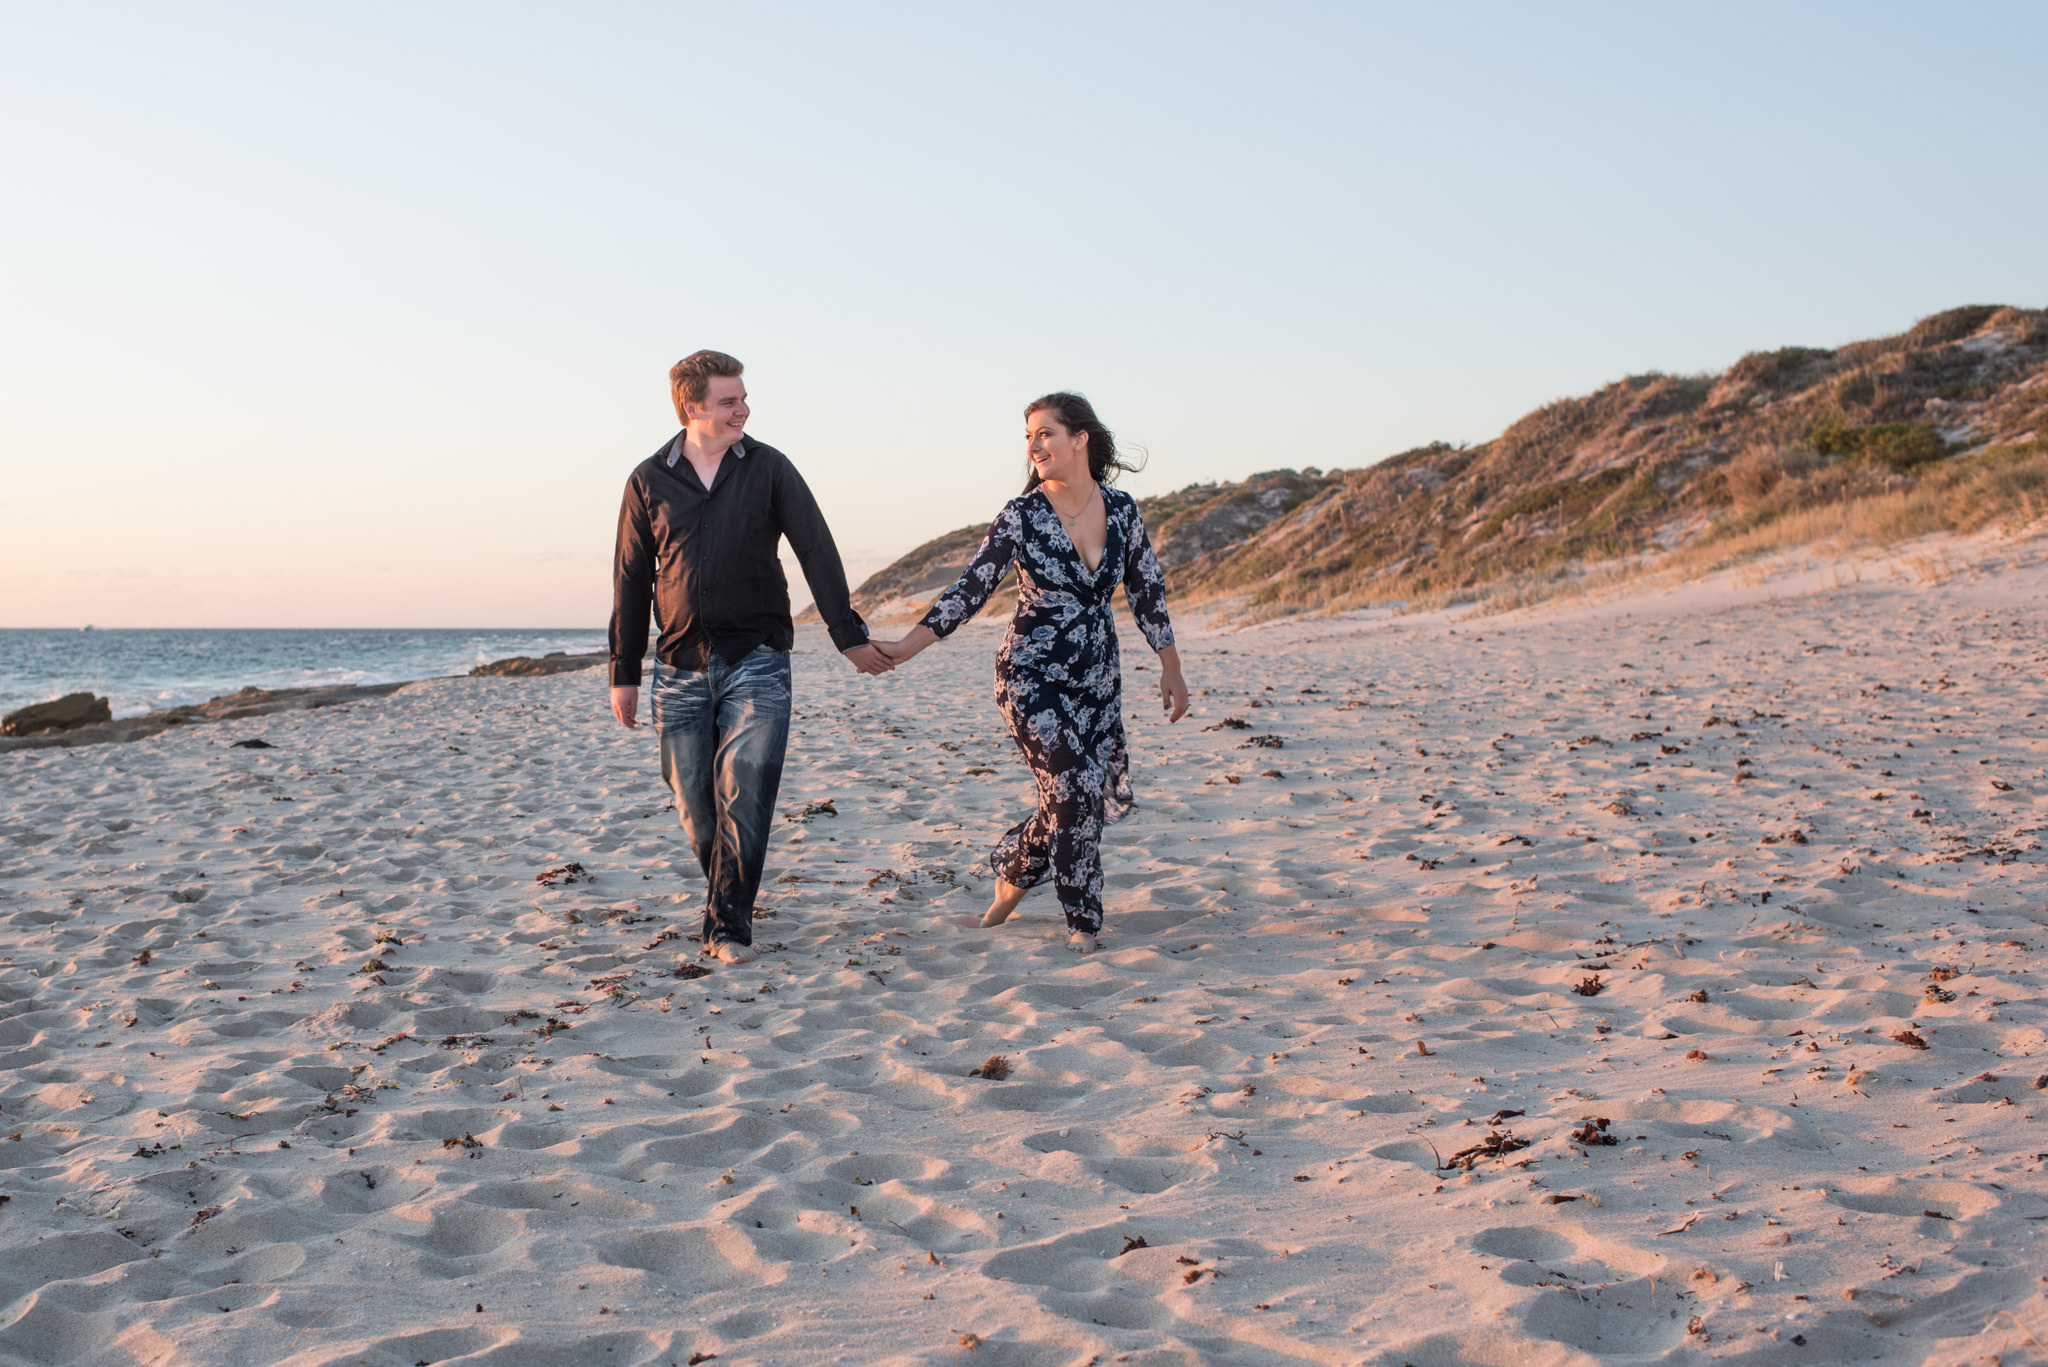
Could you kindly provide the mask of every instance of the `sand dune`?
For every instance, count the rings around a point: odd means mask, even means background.
[[[2048,930],[2040,840],[2047,570],[1935,585],[1868,581],[1814,594],[1726,588],[1521,618],[1355,617],[1184,639],[1197,714],[1168,730],[1129,673],[1140,812],[1110,835],[1104,952],[1075,961],[1043,890],[1000,932],[971,928],[987,896],[980,855],[1028,794],[991,699],[986,623],[881,682],[858,679],[809,635],[757,965],[685,979],[700,887],[656,777],[651,733],[610,726],[594,677],[434,680],[355,707],[225,723],[140,743],[0,757],[0,1254],[0,1361],[28,1363],[746,1363],[1504,1363],[2022,1360],[2047,1333],[2040,945]]]

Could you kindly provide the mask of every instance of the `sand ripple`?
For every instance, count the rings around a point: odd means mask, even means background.
[[[229,723],[134,744],[6,755],[0,830],[0,1359],[24,1363],[366,1363],[953,1362],[971,1330],[978,1363],[1586,1363],[1598,1360],[1963,1361],[2005,1350],[2000,1309],[2048,1337],[2042,1294],[2044,1017],[2037,966],[2048,919],[2041,855],[2042,572],[1974,583],[1862,584],[1812,598],[1647,599],[1528,620],[1347,619],[1186,638],[1196,725],[1163,729],[1131,674],[1140,812],[1110,836],[1105,951],[1073,960],[1042,892],[998,933],[973,927],[987,894],[980,854],[1026,796],[987,692],[989,628],[869,684],[809,637],[797,661],[799,710],[754,966],[680,980],[699,897],[645,734],[608,727],[591,678],[436,680],[362,706]],[[1214,723],[1229,714],[1284,742],[1254,760]],[[545,888],[534,874],[572,860],[587,877]]]

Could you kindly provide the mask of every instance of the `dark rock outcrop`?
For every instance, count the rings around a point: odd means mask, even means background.
[[[142,740],[174,728],[201,723],[246,719],[285,711],[317,709],[387,696],[407,686],[403,681],[392,683],[266,690],[250,686],[196,705],[181,706],[114,722],[107,701],[83,693],[9,714],[0,735],[0,752]],[[555,651],[542,658],[516,657],[477,667],[471,676],[537,677],[600,666],[608,660],[606,651],[575,655]],[[85,719],[59,727],[46,718],[46,710],[75,705],[80,699],[98,705],[95,713],[77,713]],[[233,742],[240,749],[276,748],[261,739]],[[25,718],[30,724],[17,730]]]
[[[477,666],[470,671],[470,677],[537,677],[597,667],[608,663],[608,651],[584,653],[549,652],[545,657],[512,657]]]
[[[113,720],[109,700],[86,692],[76,692],[45,703],[34,704],[7,714],[0,721],[0,737],[22,737],[46,733],[60,733]]]
[[[406,685],[402,683],[264,690],[251,686],[201,704],[182,706],[113,722],[102,700],[101,718],[61,731],[44,730],[31,736],[11,732],[0,743],[0,751],[140,740],[179,726],[256,717],[285,711],[321,708],[390,695]]]
[[[405,686],[404,682],[372,685],[348,685],[272,690],[265,690],[250,686],[199,705],[181,707],[133,719],[134,724],[162,721],[169,725],[182,725],[200,722],[242,719],[285,711],[317,709],[391,694]]]

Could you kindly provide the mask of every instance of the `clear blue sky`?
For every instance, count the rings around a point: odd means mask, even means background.
[[[928,536],[987,518],[1021,482],[1021,403],[1049,387],[1080,387],[1153,464],[1128,485],[1141,494],[1285,465],[1358,466],[1429,439],[1483,441],[1532,406],[1641,370],[1717,370],[1753,348],[1852,341],[1964,302],[2047,303],[2048,5],[1175,5],[26,5],[0,15],[0,625],[585,625],[604,621],[617,494],[627,470],[673,431],[665,367],[702,345],[746,360],[758,435],[789,451],[822,499],[856,579]]]

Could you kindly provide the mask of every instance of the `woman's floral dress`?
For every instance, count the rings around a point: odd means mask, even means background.
[[[1174,644],[1162,574],[1133,497],[1104,486],[1107,540],[1098,569],[1090,573],[1045,494],[1035,489],[1005,505],[966,571],[930,608],[921,623],[942,639],[982,608],[1015,562],[1020,576],[1017,607],[995,663],[995,693],[1010,729],[1034,776],[1039,803],[1031,816],[1009,830],[990,853],[990,867],[1000,878],[1018,887],[1036,886],[1050,869],[1067,922],[1073,930],[1098,934],[1103,924],[1099,843],[1104,826],[1122,819],[1134,805],[1122,711],[1119,647],[1111,603],[1121,582],[1134,619],[1155,652]]]

